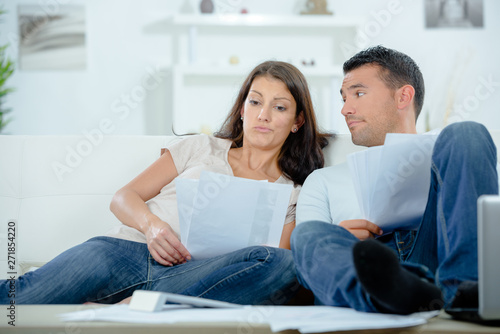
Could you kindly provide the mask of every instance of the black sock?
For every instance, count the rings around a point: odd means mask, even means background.
[[[367,293],[372,297],[372,301],[380,312],[384,313],[407,314],[421,311],[438,310],[444,305],[441,291],[437,286],[422,279],[416,275],[406,270],[401,266],[397,257],[390,248],[375,240],[369,239],[357,243],[353,249],[353,257],[358,279]]]
[[[457,291],[452,301],[451,308],[479,308],[478,291],[478,282],[474,281],[464,281],[458,286]]]

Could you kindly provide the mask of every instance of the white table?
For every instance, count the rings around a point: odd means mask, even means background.
[[[56,315],[63,313],[95,308],[102,306],[84,305],[16,305],[16,327],[9,326],[5,311],[6,305],[1,305],[3,310],[0,325],[0,333],[53,333],[81,334],[88,333],[104,333],[109,334],[120,333],[136,333],[147,334],[151,333],[188,334],[211,333],[232,334],[272,334],[271,330],[267,325],[257,324],[241,324],[237,322],[227,323],[200,323],[190,324],[186,323],[159,325],[101,322],[61,322]],[[451,320],[446,314],[442,313],[439,317],[430,320],[428,324],[412,328],[364,331],[362,333],[426,333],[430,334],[473,333],[500,333],[500,327],[490,327]],[[279,333],[299,333],[293,330],[287,330]],[[341,332],[355,334],[359,331]]]

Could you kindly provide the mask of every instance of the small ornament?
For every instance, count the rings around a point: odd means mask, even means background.
[[[315,60],[313,59],[309,60],[311,61],[302,60],[302,62],[301,62],[303,66],[311,67],[315,66]]]
[[[307,0],[305,10],[300,13],[304,15],[309,15],[313,14],[318,15],[332,15],[332,12],[328,11],[327,6],[327,0]]]
[[[214,9],[214,5],[212,1],[213,0],[202,0],[200,4],[200,9],[202,13],[213,13]]]
[[[211,135],[213,132],[210,125],[204,124],[200,127],[200,133],[205,134]]]
[[[248,10],[246,8],[242,8],[241,10],[241,14],[248,14]]]
[[[231,65],[235,65],[239,64],[240,61],[238,56],[231,56],[229,60],[229,62]]]

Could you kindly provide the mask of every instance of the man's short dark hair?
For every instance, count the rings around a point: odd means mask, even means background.
[[[415,90],[414,102],[415,110],[415,119],[417,119],[421,111],[423,105],[425,90],[423,76],[417,64],[408,56],[398,51],[380,46],[375,46],[359,52],[344,63],[343,68],[344,74],[356,69],[364,65],[371,64],[375,64],[381,67],[381,78],[390,89],[396,90],[407,84],[411,85]]]

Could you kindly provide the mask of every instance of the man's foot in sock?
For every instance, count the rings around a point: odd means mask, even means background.
[[[382,313],[409,314],[414,312],[436,310],[441,309],[444,303],[441,291],[437,286],[427,281],[408,271],[401,266],[398,259],[393,250],[376,240],[370,239],[358,242],[353,249],[353,258],[358,278],[364,289],[370,296],[377,309]]]
[[[451,304],[451,308],[479,308],[478,287],[478,281],[464,281],[458,286],[457,291]]]

